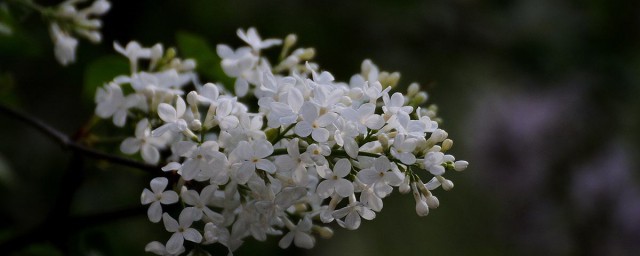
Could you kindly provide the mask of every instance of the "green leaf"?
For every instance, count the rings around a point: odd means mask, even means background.
[[[184,58],[191,58],[196,60],[197,64],[196,71],[205,78],[204,81],[220,82],[224,84],[227,89],[233,92],[234,79],[230,78],[224,73],[220,64],[221,60],[214,50],[204,38],[187,32],[182,31],[175,34],[180,56]]]
[[[83,95],[86,99],[93,100],[97,88],[112,80],[117,76],[123,74],[128,74],[130,71],[128,62],[123,56],[109,55],[100,58],[90,63],[85,70],[84,79]]]

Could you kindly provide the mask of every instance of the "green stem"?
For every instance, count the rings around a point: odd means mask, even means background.
[[[271,142],[271,144],[275,144],[281,140],[286,134],[291,129],[296,125],[292,124],[287,127],[274,138]]]

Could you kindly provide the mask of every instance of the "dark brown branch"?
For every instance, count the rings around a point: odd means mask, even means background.
[[[151,165],[137,161],[102,152],[88,147],[71,140],[67,135],[54,128],[42,121],[29,115],[13,109],[2,104],[0,104],[0,112],[15,119],[27,124],[58,143],[64,148],[84,155],[93,158],[107,161],[112,163],[139,169],[155,175],[165,175],[158,166]]]

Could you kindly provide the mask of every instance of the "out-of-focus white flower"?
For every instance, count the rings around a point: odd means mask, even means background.
[[[53,8],[52,14],[46,16],[50,20],[50,33],[54,46],[54,52],[57,59],[61,64],[65,66],[71,63],[75,62],[75,52],[79,41],[71,34],[75,34],[83,37],[94,43],[100,42],[102,37],[99,31],[102,25],[101,20],[93,18],[96,16],[103,16],[111,7],[110,2],[103,0],[96,0],[88,7],[78,10],[76,4],[82,1],[72,0],[68,0]]]
[[[308,218],[302,218],[296,226],[292,228],[290,226],[290,231],[282,237],[278,244],[281,248],[285,249],[289,247],[292,242],[298,247],[307,249],[311,249],[315,244],[315,238],[310,235],[312,226],[312,221]]]
[[[132,154],[140,151],[142,157],[145,162],[152,164],[158,164],[160,156],[159,149],[165,148],[166,142],[166,137],[157,137],[151,136],[151,132],[149,124],[148,119],[143,119],[136,124],[135,137],[130,137],[126,139],[121,143],[120,147],[121,151],[127,154]]]
[[[110,83],[104,87],[98,88],[95,99],[97,106],[95,112],[100,118],[107,118],[113,116],[113,121],[116,126],[121,127],[125,125],[129,109],[139,106],[143,99],[141,95],[134,94],[128,95],[125,97],[121,88],[121,87],[114,83]],[[141,105],[144,107],[147,105]]]
[[[258,52],[262,49],[268,48],[282,43],[282,40],[278,39],[270,39],[262,40],[258,34],[256,28],[250,27],[246,32],[241,29],[237,29],[237,35],[244,41],[251,46],[253,50]]]
[[[58,24],[54,22],[50,26],[50,31],[53,43],[54,43],[54,52],[57,59],[61,64],[66,66],[71,63],[75,62],[75,54],[76,48],[78,44],[78,40],[70,35],[66,32],[61,29]]]

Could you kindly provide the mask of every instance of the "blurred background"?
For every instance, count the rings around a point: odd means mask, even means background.
[[[336,227],[333,239],[320,239],[313,250],[277,248],[277,236],[264,243],[249,239],[236,255],[536,255],[636,255],[640,250],[640,173],[637,156],[640,143],[640,1],[589,0],[585,1],[522,0],[383,1],[379,0],[329,1],[187,1],[168,0],[112,1],[112,9],[103,19],[103,43],[96,45],[81,40],[76,63],[65,68],[56,62],[46,26],[38,15],[17,15],[13,36],[0,35],[0,100],[3,105],[10,105],[39,118],[66,133],[72,134],[89,121],[94,110],[93,95],[96,86],[122,71],[123,58],[116,57],[111,43],[136,40],[149,47],[159,41],[165,46],[178,46],[181,57],[197,57],[197,50],[182,54],[179,44],[186,40],[204,41],[211,50],[219,43],[240,46],[235,29],[255,26],[263,38],[284,37],[290,33],[298,34],[298,45],[317,49],[316,61],[342,82],[359,71],[362,59],[370,58],[383,70],[401,72],[401,86],[417,81],[430,95],[429,102],[438,104],[445,129],[454,141],[453,155],[471,162],[466,172],[449,174],[456,186],[451,192],[435,191],[442,205],[424,218],[416,217],[412,196],[396,194],[385,200],[385,207],[375,220],[365,222],[357,232]],[[169,238],[162,226],[148,222],[144,209],[139,212],[139,195],[152,177],[140,171],[93,160],[77,161],[72,154],[33,129],[4,115],[0,119],[0,243],[55,218],[49,215],[64,192],[70,163],[78,164],[85,172],[71,175],[80,180],[69,203],[71,216],[97,216],[108,211],[121,213],[83,225],[48,231],[56,236],[27,245],[15,255],[140,255],[146,243],[153,240],[164,242]],[[57,1],[35,1],[47,7]],[[227,254],[222,250],[213,255]]]

